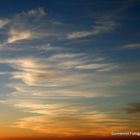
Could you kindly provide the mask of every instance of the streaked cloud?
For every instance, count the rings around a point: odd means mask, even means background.
[[[85,53],[67,53],[63,54],[57,54],[52,56],[48,58],[50,61],[60,60],[67,59],[76,58],[81,56],[81,57],[85,55]]]
[[[132,102],[134,103],[129,103],[125,109],[128,113],[140,113],[140,102]]]
[[[57,63],[55,64],[57,68],[70,69],[75,69],[84,70],[88,69],[100,71],[100,72],[103,71],[107,71],[119,68],[120,67],[116,64],[110,63],[111,62],[106,62],[105,57],[94,56],[92,61],[88,61],[92,59],[88,57],[86,53],[66,53],[68,54],[64,53],[66,54],[59,54],[50,56],[47,60],[47,62],[53,62]]]
[[[118,67],[113,64],[102,64],[98,63],[100,64],[88,64],[76,66],[77,69],[90,69],[102,71],[107,71]]]
[[[9,20],[7,19],[0,19],[0,28],[1,28],[8,24],[9,22]]]
[[[56,75],[58,75],[51,72],[46,72],[48,71],[44,72],[46,71],[42,72],[37,72],[31,71],[29,72],[21,72],[17,73],[19,72],[13,74],[13,78],[15,79],[19,79],[26,83],[26,84],[31,85],[35,85],[35,84],[40,82],[44,80],[42,79],[51,79],[49,78],[53,79],[51,78],[56,78]]]
[[[89,36],[96,35],[103,33],[108,32],[114,29],[117,25],[117,23],[113,21],[109,20],[99,20],[99,21],[97,20],[93,26],[89,31],[80,31],[68,33],[67,36],[68,39],[74,39],[81,38]]]
[[[39,62],[39,57],[38,59],[30,57],[29,58],[25,58],[15,59],[12,61],[10,61],[11,66],[20,70],[21,69],[24,71],[36,69],[40,69],[43,68],[43,64],[42,66]]]
[[[53,78],[56,78],[59,74],[52,71],[50,71],[46,69],[43,70],[44,66],[44,65],[39,64],[39,62],[36,62],[38,61],[30,58],[28,59],[21,59],[14,62],[10,64],[13,67],[18,70],[20,71],[16,72],[15,72],[12,74],[14,79],[20,79],[24,82],[29,85],[33,85],[37,82],[40,82],[40,80]]]
[[[49,135],[57,135],[62,133],[62,131],[64,135],[73,135],[83,133],[83,135],[87,134],[87,131],[89,132],[88,134],[97,135],[95,129],[93,132],[93,130],[95,127],[102,130],[103,129],[106,127],[97,126],[97,123],[99,121],[104,122],[104,121],[109,119],[109,116],[101,112],[96,111],[92,111],[91,112],[90,107],[83,106],[79,104],[79,105],[74,104],[68,105],[64,104],[48,105],[42,106],[40,105],[30,104],[30,107],[36,112],[43,114],[47,114],[47,116],[43,115],[30,117],[21,119],[14,123],[12,127],[25,128],[29,128],[33,130],[48,134]],[[35,107],[39,109],[35,111],[33,108],[35,108]],[[85,114],[81,114],[80,112],[85,112]],[[31,127],[33,123],[34,123],[34,127]],[[24,107],[26,108],[27,107],[27,103]],[[44,108],[47,111],[43,110],[40,110]],[[94,121],[95,119],[97,122]],[[57,127],[58,129],[55,128]]]
[[[46,116],[43,115],[30,117],[21,119],[14,123],[12,127],[15,127],[27,129],[30,128],[30,129],[44,133],[48,135],[58,135],[62,134],[66,136],[83,135],[108,135],[113,131],[118,130],[125,131],[130,129],[131,128],[127,125],[125,125],[130,123],[128,122],[130,121],[126,120],[124,122],[120,119],[114,118],[112,118],[107,114],[103,112],[95,111],[83,111],[87,108],[83,107],[85,108],[80,108],[76,106],[73,106],[65,110],[65,106],[58,114],[56,113],[50,114]],[[86,113],[80,113],[80,111]],[[109,126],[109,130],[108,128]]]
[[[27,12],[23,12],[17,16],[34,16],[41,17],[46,15],[46,12],[45,12],[43,7],[39,7],[39,8],[31,10]]]
[[[47,15],[47,14],[43,7],[40,7],[26,11],[20,11],[22,12],[15,14],[17,15],[13,15],[13,17],[11,19],[13,22],[18,21],[18,23],[13,24],[16,25],[20,23],[21,21],[25,22],[23,24],[28,22],[26,20],[32,17],[33,18],[37,19],[36,20]]]
[[[32,18],[37,21],[36,22],[40,20],[40,18],[46,16],[46,13],[42,7],[39,7],[39,8],[27,11],[28,12],[22,12],[12,17],[5,19],[0,19],[0,28],[1,28],[8,24],[7,28],[6,26],[6,31],[4,32],[7,32],[8,36],[8,38],[4,40],[7,40],[2,42],[1,46],[5,46],[9,43],[15,43],[20,41],[27,40],[34,38],[42,37],[41,32],[40,33],[38,32],[34,32],[34,30],[38,28],[36,27],[40,25],[29,24],[31,23],[27,21],[31,19],[29,18]],[[7,23],[11,22],[10,23],[10,24]]]
[[[21,40],[27,40],[31,38],[32,37],[31,32],[27,31],[19,31],[15,29],[12,29],[9,34],[9,37],[7,42],[9,43],[13,43]]]
[[[73,32],[68,34],[68,39],[73,39],[80,38],[92,35],[95,33],[90,31],[86,31],[80,32],[81,31],[77,32]]]
[[[53,38],[59,40],[63,40],[72,39],[81,38],[94,35],[98,35],[99,34],[108,32],[114,29],[115,29],[118,24],[117,22],[111,19],[103,18],[102,20],[100,19],[96,19],[93,25],[91,25],[90,30],[83,27],[82,31],[77,29],[77,31],[69,29],[68,30],[68,26],[71,26],[71,28],[74,26],[67,24],[69,25],[62,23],[64,24],[55,24],[60,22],[62,21],[55,21],[51,19],[45,20],[46,14],[45,10],[41,7],[35,9],[27,11],[24,11],[16,15],[9,19],[11,23],[8,28],[9,32],[9,37],[7,38],[7,42],[4,42],[3,45],[7,44],[8,43],[16,43],[16,41],[20,41],[32,39],[37,39],[41,38],[48,39]],[[31,17],[33,18],[31,22],[29,22]],[[43,24],[42,22],[43,19]],[[3,21],[2,24],[4,23]]]
[[[140,44],[138,43],[134,43],[136,44],[128,44],[121,46],[121,48],[128,49],[136,49],[140,48]]]
[[[90,125],[90,120],[83,119],[83,117],[74,116],[76,117],[69,116],[65,116],[59,115],[61,116],[48,116],[48,118],[44,117],[46,116],[31,117],[22,119],[17,122],[13,125],[13,127],[24,128],[24,129],[29,128],[33,130],[38,131],[44,133],[48,135],[59,135],[63,133],[64,136],[68,136],[79,135],[82,133],[82,135],[87,135],[87,131],[88,133],[88,135],[97,135],[98,131],[92,130],[96,127]],[[96,114],[92,116],[95,118],[96,117],[96,120],[99,116],[99,115],[96,116]],[[100,117],[100,118],[105,116],[100,114]],[[30,127],[32,126],[33,123],[34,125],[34,127]]]

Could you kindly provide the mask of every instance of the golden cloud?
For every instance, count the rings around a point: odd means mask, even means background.
[[[32,36],[32,35],[30,31],[19,31],[15,29],[11,29],[9,35],[9,37],[7,41],[9,43],[14,43],[21,40],[26,40],[27,38],[27,40],[33,37]]]

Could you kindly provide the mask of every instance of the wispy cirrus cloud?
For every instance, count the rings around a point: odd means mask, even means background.
[[[24,40],[28,40],[28,39],[32,38],[31,32],[27,31],[19,31],[15,29],[11,29],[13,30],[10,30],[9,37],[7,41],[9,43],[14,43],[18,41]]]
[[[38,113],[44,114],[48,114],[47,117],[44,115],[35,116],[31,117],[23,118],[19,120],[12,125],[12,127],[23,128],[25,129],[30,128],[30,129],[44,133],[48,135],[58,135],[62,134],[67,136],[78,135],[82,133],[82,135],[109,135],[112,131],[113,130],[118,130],[125,131],[130,129],[129,125],[128,124],[130,123],[128,119],[124,121],[120,118],[112,118],[108,113],[104,112],[100,112],[90,108],[89,106],[75,105],[77,104],[72,105],[72,103],[70,106],[65,104],[66,105],[47,105],[49,106],[45,109],[48,111],[44,112],[43,110],[40,110],[41,106],[37,106],[38,110]],[[110,129],[106,128],[109,126]]]
[[[0,28],[1,28],[8,24],[9,22],[9,20],[7,19],[0,19]]]
[[[29,21],[31,17],[32,18],[37,22],[41,19],[39,18],[46,16],[46,13],[42,7],[38,7],[40,8],[35,9],[25,12],[23,12],[12,17],[5,19],[0,19],[0,28],[1,28],[8,24],[8,26],[6,28],[5,32],[7,32],[8,38],[4,40],[7,40],[2,42],[1,46],[5,46],[12,43],[12,44],[20,41],[26,40],[30,40],[34,38],[38,38],[40,36],[38,36],[39,34],[34,32],[34,30],[38,28],[37,26],[39,25],[30,24],[28,21]]]
[[[49,62],[55,62],[57,68],[70,69],[89,70],[88,69],[100,71],[107,71],[115,69],[117,69],[119,66],[116,64],[111,63],[106,61],[105,58],[106,57],[94,56],[92,61],[88,61],[92,59],[88,57],[86,53],[68,53],[62,54],[64,53],[60,54],[62,53],[59,54],[50,56],[46,61]]]
[[[126,112],[127,110],[127,113],[140,113],[140,102],[132,102],[134,103],[129,103],[125,109]]]
[[[72,135],[79,134],[83,131],[84,135],[87,133],[87,127],[89,132],[91,129],[90,134],[92,134],[96,135],[95,131],[91,131],[96,126],[97,129],[97,122],[102,122],[109,119],[107,114],[100,112],[96,111],[92,111],[92,107],[79,104],[65,104],[67,103],[61,104],[50,104],[44,103],[39,100],[12,99],[13,100],[10,99],[6,101],[9,104],[14,104],[15,107],[31,113],[38,114],[37,116],[34,116],[20,119],[15,122],[11,127],[21,128],[34,130],[37,131],[50,135],[57,135],[62,133],[63,131],[64,135]],[[102,129],[102,127],[98,126],[98,129]],[[98,121],[96,122],[92,122],[96,119]],[[56,125],[59,129],[55,129]],[[34,122],[34,126],[31,127],[31,126]],[[82,129],[76,129],[80,127]],[[90,128],[89,129],[89,124],[90,124]],[[95,125],[92,124],[96,123],[95,124]]]
[[[20,79],[21,80],[28,85],[35,85],[35,84],[40,82],[43,81],[45,80],[43,79],[50,79],[58,77],[56,76],[58,75],[51,72],[45,71],[38,72],[32,71],[29,72],[17,72],[13,73],[13,78],[16,79]]]
[[[123,49],[136,49],[140,48],[140,44],[139,43],[136,43],[132,44],[127,44],[120,47]]]
[[[104,64],[100,63],[95,64],[97,63],[93,64],[88,64],[76,66],[77,69],[84,69],[82,70],[86,69],[90,69],[102,71],[107,71],[112,69],[117,68],[117,65],[113,64],[108,64],[104,63],[106,64],[102,63]]]
[[[57,73],[46,69],[44,65],[39,64],[36,59],[32,59],[30,58],[28,59],[21,59],[14,62],[10,64],[13,68],[17,69],[17,72],[13,72],[12,75],[13,78],[15,79],[19,79],[23,81],[24,82],[29,85],[33,85],[37,82],[38,84],[38,82],[43,81],[43,79],[57,78],[60,75]]]
[[[4,63],[8,65],[13,68],[14,68],[14,71],[13,72],[9,72],[9,75],[11,75],[11,78],[16,79],[18,79],[22,81],[28,85],[33,85],[37,83],[42,82],[46,79],[50,79],[59,77],[61,74],[59,72],[55,72],[52,70],[47,70],[47,67],[44,65],[40,63],[40,59],[30,58],[21,58],[19,59],[6,59],[2,62],[1,60],[1,63]]]
[[[93,132],[93,128],[94,130],[95,126],[89,126],[90,122],[89,119],[87,123],[87,120],[83,118],[85,117],[80,117],[74,116],[76,117],[65,116],[61,116],[62,115],[58,116],[48,116],[48,120],[45,116],[32,117],[24,118],[16,122],[13,126],[14,127],[22,128],[26,129],[27,128],[31,128],[33,130],[38,131],[44,133],[48,135],[60,135],[63,131],[63,135],[66,136],[80,135],[82,132],[82,135],[87,135],[87,131],[88,133],[88,135],[98,135],[98,130]],[[96,116],[96,114],[92,116],[97,118],[96,119],[99,117],[99,116]],[[34,127],[31,127],[33,123],[34,125],[35,123]],[[101,114],[100,113],[100,118],[101,118]],[[102,114],[102,118],[104,117]],[[96,124],[96,128],[97,130],[97,126]],[[55,123],[52,122],[56,121],[55,122]],[[76,125],[77,124],[79,125]]]
[[[95,23],[92,25],[90,30],[86,29],[83,27],[82,31],[77,29],[77,31],[71,29],[74,25],[65,24],[65,23],[60,24],[56,24],[56,23],[60,23],[60,21],[55,21],[51,19],[45,20],[46,15],[47,15],[45,11],[42,7],[39,7],[39,8],[27,11],[22,12],[10,18],[6,21],[7,20],[1,20],[1,24],[2,26],[5,25],[10,21],[10,23],[7,28],[7,31],[8,37],[2,44],[2,46],[6,46],[6,44],[10,44],[14,43],[15,44],[16,42],[29,40],[42,38],[47,39],[51,39],[53,38],[57,40],[63,40],[81,38],[88,36],[97,35],[99,34],[108,32],[114,29],[118,25],[116,21],[114,21],[111,19],[95,20]],[[71,26],[70,27],[70,28],[67,27]],[[31,19],[32,17],[32,21]],[[43,23],[42,21],[43,19]]]
[[[38,9],[33,9],[26,12],[22,12],[22,13],[17,15],[18,19],[21,15],[21,18],[23,16],[27,17],[27,16],[31,17],[35,16],[36,17],[41,17],[46,15],[46,13],[43,7],[39,7]]]
[[[108,32],[112,30],[117,26],[117,22],[109,20],[100,20],[102,21],[98,20],[100,21],[96,21],[92,28],[88,31],[89,30],[85,31],[78,31],[72,32],[67,34],[67,38],[70,39],[76,39],[85,37],[89,36],[96,35],[103,33]]]

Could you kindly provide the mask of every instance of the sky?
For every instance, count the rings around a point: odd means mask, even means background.
[[[140,0],[134,0],[69,0],[30,0],[26,1],[22,0],[1,0],[0,7],[0,137],[49,137],[53,136],[60,137],[78,136],[82,137],[89,136],[111,136],[112,132],[140,132],[140,122],[139,118],[140,114],[140,47]]]

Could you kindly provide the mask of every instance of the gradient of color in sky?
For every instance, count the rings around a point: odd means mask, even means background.
[[[111,136],[111,132],[136,131],[140,131],[140,93],[140,39],[140,1],[138,0],[31,0],[26,1],[22,0],[1,0],[0,3],[0,137],[22,137],[69,136]]]

